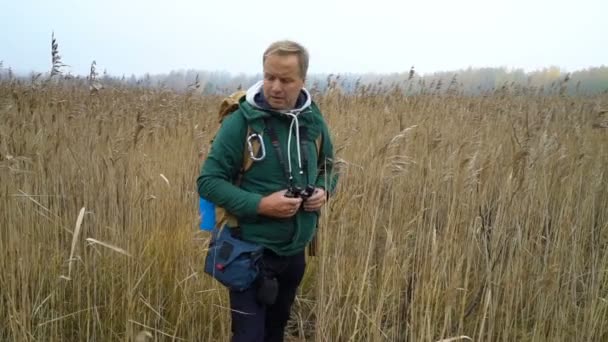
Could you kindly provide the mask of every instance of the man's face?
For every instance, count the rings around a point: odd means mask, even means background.
[[[297,55],[268,55],[264,63],[264,76],[263,89],[265,98],[273,109],[281,110],[288,109],[294,109],[299,94],[304,85],[304,80],[300,75]]]

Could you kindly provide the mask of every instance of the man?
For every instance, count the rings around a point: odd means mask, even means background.
[[[333,172],[333,147],[328,128],[316,104],[312,101],[310,93],[304,88],[309,58],[307,50],[299,44],[291,41],[279,41],[270,45],[263,55],[264,79],[248,89],[245,99],[240,100],[239,109],[224,119],[197,180],[199,194],[227,211],[238,220],[238,238],[262,245],[265,250],[262,260],[263,276],[273,281],[278,290],[273,304],[265,304],[258,299],[262,282],[242,292],[230,291],[233,341],[282,341],[285,328],[296,293],[305,271],[305,248],[314,236],[320,211],[335,188],[337,179]],[[259,135],[253,137],[259,139],[262,146],[251,168],[239,176],[244,156],[248,127]],[[305,190],[308,186],[308,192],[294,194],[287,190],[297,187]],[[235,186],[233,181],[240,176],[240,186]]]

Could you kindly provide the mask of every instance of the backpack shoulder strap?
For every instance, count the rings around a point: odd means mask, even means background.
[[[237,186],[241,184],[243,174],[249,170],[253,165],[254,161],[251,156],[252,155],[257,156],[261,147],[260,141],[256,139],[251,139],[251,152],[249,149],[249,137],[253,134],[255,134],[254,130],[248,125],[247,128],[247,133],[244,140],[243,149],[243,160],[242,165],[236,180],[235,183]]]
[[[317,138],[316,137],[315,142],[318,160],[321,155],[323,140],[323,133],[321,132]]]
[[[264,119],[264,123],[261,127],[258,122],[247,123],[247,130],[243,144],[243,155],[241,167],[235,183],[238,186],[240,186],[243,175],[252,168],[254,162],[263,160],[266,154],[266,150],[263,144],[263,135],[265,131],[264,127],[266,126],[268,120]]]

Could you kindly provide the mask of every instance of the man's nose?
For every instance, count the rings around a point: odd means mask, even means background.
[[[271,84],[271,90],[274,92],[280,92],[281,90],[281,84],[279,80],[273,80]]]

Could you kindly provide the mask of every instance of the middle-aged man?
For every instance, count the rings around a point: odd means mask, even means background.
[[[334,191],[337,180],[333,167],[333,147],[326,121],[304,87],[309,59],[308,51],[298,43],[290,41],[279,41],[270,45],[263,55],[264,79],[251,87],[240,101],[238,109],[224,119],[197,180],[199,194],[236,217],[240,239],[264,246],[262,262],[264,275],[273,279],[278,286],[274,304],[263,304],[258,299],[259,284],[244,291],[230,291],[233,341],[282,341],[292,304],[305,270],[305,248],[315,234],[320,210]],[[246,150],[246,139],[249,129],[257,133],[264,152],[255,156],[258,160],[243,174],[239,175]],[[302,188],[309,191],[294,197],[287,189]],[[238,176],[240,181],[237,187],[233,182]]]

